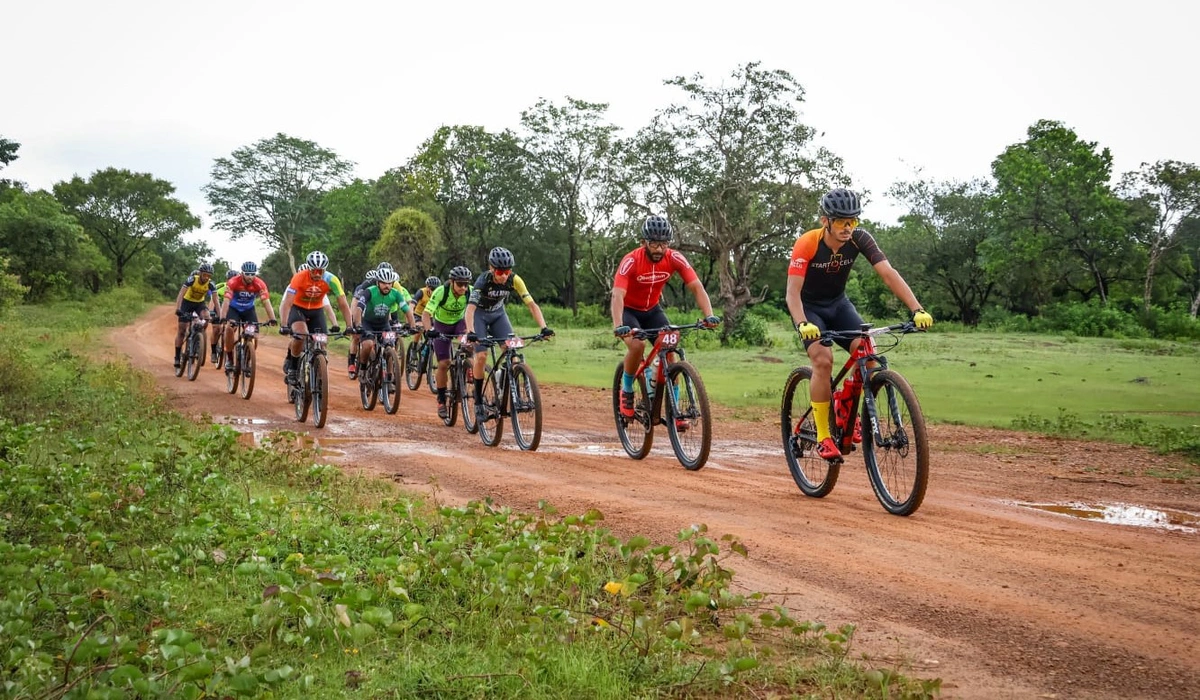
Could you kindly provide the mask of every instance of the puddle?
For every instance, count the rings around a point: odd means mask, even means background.
[[[627,457],[624,449],[619,446],[606,445],[591,443],[587,444],[573,443],[548,444],[544,443],[539,447],[538,452],[551,452],[579,454],[612,457]]]
[[[1075,518],[1100,521],[1108,523],[1182,532],[1195,533],[1200,529],[1200,514],[1168,509],[1155,509],[1142,506],[1123,504],[1088,504],[1076,502],[1053,504],[1043,504],[1018,502],[1020,506]]]

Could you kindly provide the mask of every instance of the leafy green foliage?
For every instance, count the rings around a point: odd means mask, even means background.
[[[425,212],[412,208],[400,208],[390,214],[385,221],[381,237],[370,250],[370,258],[390,261],[402,280],[423,280],[428,270],[432,269],[434,257],[443,246],[442,237],[434,220]]]

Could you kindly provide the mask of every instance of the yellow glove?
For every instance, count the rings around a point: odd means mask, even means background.
[[[810,341],[819,339],[821,334],[819,327],[806,321],[803,321],[796,324],[796,328],[803,340]]]
[[[917,309],[913,314],[912,320],[917,328],[921,330],[927,329],[933,325],[933,318],[929,313],[922,309]]]

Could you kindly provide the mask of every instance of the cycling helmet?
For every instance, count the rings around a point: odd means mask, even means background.
[[[312,266],[309,263],[305,262],[297,266],[297,271],[306,271],[310,270]]]
[[[836,188],[824,195],[820,201],[820,210],[822,215],[829,218],[854,218],[860,216],[862,212],[862,206],[859,196],[851,190],[844,188]]]
[[[256,275],[258,271],[258,265],[251,261],[247,261],[242,264],[240,269],[241,273],[249,275]]]
[[[329,259],[327,255],[320,251],[312,251],[306,256],[306,261],[312,268],[324,270],[328,268],[329,263]]]
[[[366,272],[365,277],[365,281],[369,282],[378,280],[380,277],[380,272],[374,269]]]
[[[381,261],[377,266],[377,271],[392,270],[393,268],[389,262],[385,261]]]
[[[439,277],[435,276],[429,276],[425,281],[425,287],[432,289],[438,287],[442,285],[442,281]]]
[[[470,269],[465,266],[457,266],[452,268],[449,274],[449,279],[452,281],[471,281],[472,275]]]
[[[238,275],[239,273],[238,271],[233,269],[228,269],[226,275],[226,279],[227,281]]]
[[[210,275],[214,274],[214,266],[210,263],[201,263],[198,268],[198,273],[206,273]]]
[[[488,259],[490,265],[496,268],[505,269],[510,269],[514,267],[515,259],[512,253],[504,247],[496,247],[490,251]]]
[[[399,280],[399,275],[393,270],[385,270],[377,273],[377,278],[379,282],[389,284],[396,284]]]
[[[642,238],[649,241],[664,242],[672,241],[673,231],[671,224],[665,217],[657,215],[651,215],[645,219],[642,228]]]

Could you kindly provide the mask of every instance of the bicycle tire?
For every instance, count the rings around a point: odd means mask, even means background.
[[[618,362],[614,377],[612,393],[613,410],[618,434],[623,447],[631,459],[640,460],[647,456],[653,444],[653,419],[649,411],[653,408],[648,396],[644,376],[636,376],[635,381],[635,417],[626,419],[620,412],[620,394],[622,387],[624,368],[623,362]]]
[[[243,341],[241,350],[241,354],[237,370],[243,375],[241,383],[241,390],[240,395],[242,399],[249,400],[252,396],[255,384],[256,374],[256,348],[254,343],[250,341]]]
[[[448,369],[446,403],[447,412],[446,417],[442,419],[444,424],[448,427],[454,426],[457,420],[459,408],[459,393],[461,389],[461,385],[458,368],[452,363]]]
[[[409,390],[416,391],[420,385],[422,376],[425,372],[421,360],[421,349],[419,341],[413,341],[409,343],[404,355],[404,368],[405,382]]]
[[[876,416],[883,441],[877,445],[872,418],[864,405],[863,415],[863,454],[872,487],[878,500],[889,513],[902,516],[914,514],[922,503],[927,489],[930,467],[929,446],[925,421],[914,390],[904,377],[892,370],[880,370],[871,376],[871,391],[876,400]]]
[[[205,351],[202,346],[203,340],[201,333],[190,333],[187,344],[187,370],[186,374],[189,381],[194,381],[198,375],[200,368],[203,364],[199,355]]]
[[[400,407],[401,399],[400,364],[398,356],[394,348],[388,347],[383,350],[383,357],[380,365],[377,379],[378,383],[378,394],[383,404],[385,412],[389,415],[394,415]]]
[[[311,394],[313,409],[313,425],[317,428],[323,428],[327,420],[328,415],[329,387],[327,357],[323,354],[316,354],[311,361]]]
[[[475,405],[473,380],[468,375],[470,359],[463,359],[459,375],[459,397],[462,415],[463,425],[468,433],[475,434],[478,428],[474,410]]]
[[[306,422],[311,404],[312,400],[312,395],[308,387],[310,374],[308,363],[304,361],[303,354],[300,359],[296,382],[300,384],[294,391],[296,392],[296,399],[294,404],[296,419],[302,423]],[[289,391],[293,390],[290,386]]]
[[[377,358],[367,365],[360,368],[357,379],[359,384],[361,405],[364,410],[373,411],[379,397],[378,383],[380,368]]]
[[[214,369],[223,369],[225,361],[224,333],[223,329],[218,330],[214,330],[217,347],[217,359],[214,365]]]
[[[680,361],[671,364],[667,369],[667,383],[662,389],[669,392],[664,396],[667,432],[677,459],[687,470],[694,471],[702,468],[711,454],[712,420],[706,389],[698,371],[688,362]],[[682,431],[680,421],[684,422]]]
[[[503,431],[503,416],[501,412],[500,395],[500,387],[496,379],[495,371],[487,371],[483,380],[482,397],[482,404],[488,412],[484,420],[476,421],[476,428],[482,443],[487,446],[493,447],[499,444]]]
[[[831,464],[816,454],[816,430],[812,417],[810,385],[812,380],[812,367],[800,367],[792,370],[785,383],[781,406],[781,426],[783,447],[789,470],[796,484],[807,497],[821,498],[829,494],[836,484],[840,473],[840,464]]]
[[[514,437],[520,449],[527,451],[537,451],[542,433],[543,411],[539,385],[533,372],[524,362],[512,365],[512,375],[509,379],[508,402]]]
[[[233,347],[234,358],[230,367],[234,371],[225,373],[227,393],[232,394],[236,393],[241,379],[240,360],[240,344],[236,342]]]
[[[436,379],[436,373],[438,362],[436,357],[432,351],[432,347],[430,347],[428,352],[423,353],[422,365],[430,393],[436,396],[437,392]]]

